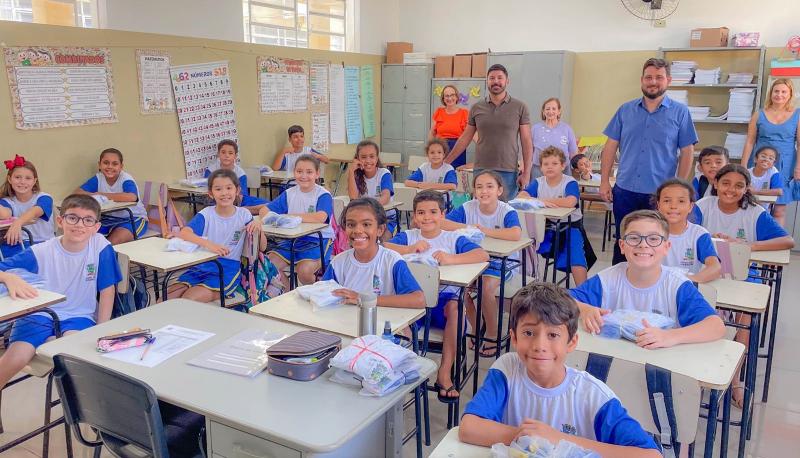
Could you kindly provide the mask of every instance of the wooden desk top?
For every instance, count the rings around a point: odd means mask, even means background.
[[[440,276],[440,283],[444,285],[463,287],[469,286],[477,279],[488,266],[488,262],[465,264],[457,265],[439,266]]]
[[[532,244],[532,241],[529,237],[523,237],[517,241],[511,241],[498,239],[490,237],[485,237],[480,246],[492,256],[502,257],[506,257],[511,255]]]
[[[302,223],[297,227],[288,229],[275,227],[263,224],[262,229],[267,236],[276,238],[289,239],[299,238],[311,234],[315,233],[329,226],[323,223]]]
[[[189,267],[218,258],[220,256],[200,248],[191,253],[187,253],[179,251],[165,251],[169,240],[159,237],[149,237],[151,238],[140,239],[114,246],[115,251],[125,254],[129,257],[130,262],[148,267],[163,272],[173,271]]]
[[[38,296],[32,299],[12,299],[7,295],[0,298],[0,322],[9,321],[30,314],[54,304],[62,302],[67,298],[63,295],[45,290],[38,289]]]

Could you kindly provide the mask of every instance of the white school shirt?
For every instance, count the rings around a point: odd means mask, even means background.
[[[372,292],[380,296],[403,294],[407,293],[401,285],[396,285],[394,272],[398,263],[402,263],[407,273],[407,266],[401,255],[395,251],[379,246],[375,257],[367,263],[362,263],[355,258],[354,249],[350,249],[339,254],[332,259],[331,264],[326,272],[324,279],[334,279],[345,288],[361,293]],[[397,281],[403,281],[401,276]]]
[[[231,217],[222,217],[216,211],[214,206],[210,206],[203,209],[194,216],[189,222],[187,226],[191,228],[196,235],[205,238],[214,243],[229,248],[230,252],[225,258],[239,262],[242,254],[246,226],[254,219],[248,210],[241,207],[235,207],[236,211]]]
[[[661,263],[666,266],[676,267],[682,269],[687,273],[694,274],[700,271],[704,264],[705,259],[709,256],[716,256],[716,252],[708,230],[699,225],[688,222],[688,228],[680,235],[670,234],[668,239],[671,243],[671,247],[666,256]]]
[[[734,238],[749,242],[753,242],[759,240],[757,236],[757,225],[760,215],[765,212],[764,208],[758,205],[751,205],[746,209],[740,209],[732,214],[726,214],[721,211],[718,203],[719,199],[718,196],[710,196],[699,200],[696,204],[702,215],[702,224],[711,234],[722,233]]]
[[[446,183],[445,179],[447,174],[451,172],[455,173],[455,170],[451,164],[443,163],[438,169],[434,169],[429,162],[424,162],[418,169],[422,176],[421,182],[428,183],[437,183],[439,184]]]
[[[289,152],[285,153],[281,166],[281,170],[288,171],[293,171],[297,160],[299,157],[305,154],[310,154],[313,152],[311,147],[306,146],[302,147],[300,152]]]
[[[315,184],[313,190],[307,193],[302,192],[299,186],[294,186],[288,189],[284,192],[285,196],[279,196],[278,200],[285,199],[287,207],[286,214],[298,214],[313,213],[317,211],[319,199],[323,196],[330,196],[330,192],[322,186]],[[330,239],[335,235],[329,223],[322,231],[323,238]],[[329,218],[333,217],[331,212]],[[270,208],[274,207],[270,204]]]
[[[38,204],[44,210],[44,216],[37,218],[36,222],[23,226],[29,230],[33,238],[34,242],[38,243],[53,238],[55,234],[53,219],[53,203],[52,198],[48,193],[40,192],[32,195],[31,199],[26,202],[21,202],[15,197],[10,196],[2,199],[4,205],[12,210],[12,216],[18,217]],[[27,243],[27,238],[22,239]]]
[[[518,217],[515,209],[505,202],[499,200],[494,213],[488,215],[481,212],[479,207],[480,203],[476,198],[463,204],[461,208],[463,209],[465,220],[462,224],[473,225],[479,225],[490,228],[501,229],[509,227],[519,226]],[[451,214],[458,215],[458,208],[447,215]],[[507,220],[506,215],[513,213],[514,215]],[[516,224],[507,224],[512,222],[516,219]]]
[[[534,193],[529,192],[532,197],[548,199],[570,197],[568,196],[576,197],[577,201],[575,210],[572,212],[571,217],[572,222],[576,222],[582,220],[582,213],[579,206],[580,198],[580,194],[576,180],[572,177],[562,173],[561,181],[554,186],[548,185],[546,177],[542,176],[535,179],[535,185],[526,188]],[[566,221],[566,217],[561,220]],[[570,189],[566,189],[569,185]]]
[[[134,206],[129,207],[135,218],[145,218],[147,214],[143,204],[134,178],[129,174],[123,170],[113,185],[108,184],[103,174],[99,172],[94,176],[97,181],[97,192],[102,193],[123,193],[132,191],[131,184],[135,187],[136,191],[137,201]],[[127,218],[128,214],[126,210],[122,210],[109,213],[110,216],[121,218]]]
[[[208,163],[205,175],[207,177],[212,173],[217,170],[221,168],[220,162],[218,158]],[[236,162],[232,171],[236,174],[237,178],[241,178],[241,177],[246,175],[246,173],[242,167]]]
[[[46,290],[66,295],[66,301],[51,306],[61,320],[78,317],[84,317],[96,321],[97,295],[100,291],[119,282],[122,279],[114,250],[106,238],[99,234],[93,234],[84,249],[77,253],[67,251],[61,244],[61,237],[52,238],[36,245],[0,263],[0,270],[4,271],[11,268],[21,268],[40,275],[44,281]]]
[[[478,246],[473,244],[467,239],[461,235],[455,232],[442,230],[439,235],[434,238],[426,238],[422,236],[420,229],[410,229],[400,233],[395,237],[400,239],[405,238],[406,246],[412,245],[422,240],[426,241],[430,245],[429,249],[422,253],[430,255],[437,251],[441,251],[447,254],[458,254],[470,251]],[[459,251],[459,248],[464,248],[464,251]],[[466,242],[468,246],[463,246]],[[458,239],[463,238],[463,240]]]
[[[391,190],[391,185],[392,181],[391,176],[391,172],[385,168],[379,168],[376,173],[371,179],[364,176],[367,193],[363,196],[378,199],[381,195],[383,187],[387,183],[383,183],[384,179],[384,175],[389,175],[389,182],[388,186],[390,190],[390,195],[394,193]],[[389,202],[392,201],[391,195]]]
[[[772,168],[768,170],[760,177],[753,174],[754,167],[747,170],[750,172],[751,180],[751,184],[754,189],[759,190],[767,190],[773,188],[771,185],[772,177],[779,172],[777,168],[773,166]]]

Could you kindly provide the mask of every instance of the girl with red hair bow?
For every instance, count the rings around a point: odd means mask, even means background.
[[[4,257],[10,257],[29,247],[29,239],[22,234],[23,225],[30,233],[34,243],[39,243],[54,237],[54,227],[52,218],[53,208],[53,198],[48,194],[41,191],[37,171],[34,165],[21,156],[15,155],[14,159],[4,161],[7,172],[6,181],[0,187],[0,219],[5,220],[11,217],[15,218],[2,237],[2,244],[0,244],[0,251]]]

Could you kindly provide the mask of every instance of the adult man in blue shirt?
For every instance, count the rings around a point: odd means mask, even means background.
[[[633,100],[621,105],[603,132],[608,138],[601,154],[601,177],[600,194],[607,201],[613,201],[617,241],[620,234],[620,223],[624,216],[636,210],[651,208],[650,198],[662,182],[676,176],[686,179],[691,168],[694,146],[698,138],[687,106],[672,100],[664,94],[671,81],[669,64],[663,59],[650,58],[644,63],[641,81],[642,98]],[[618,148],[620,152],[616,183],[612,190],[610,178]],[[615,243],[613,260],[614,264],[624,261],[619,246]]]

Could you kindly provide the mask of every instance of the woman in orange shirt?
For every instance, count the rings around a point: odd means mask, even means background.
[[[449,149],[452,149],[458,139],[465,129],[468,121],[469,111],[458,106],[460,95],[457,88],[452,85],[448,85],[443,88],[441,96],[442,107],[437,108],[432,117],[432,123],[428,138],[429,141],[435,138],[442,138],[447,142]],[[455,168],[466,164],[466,151],[465,151],[453,161],[451,165]]]

